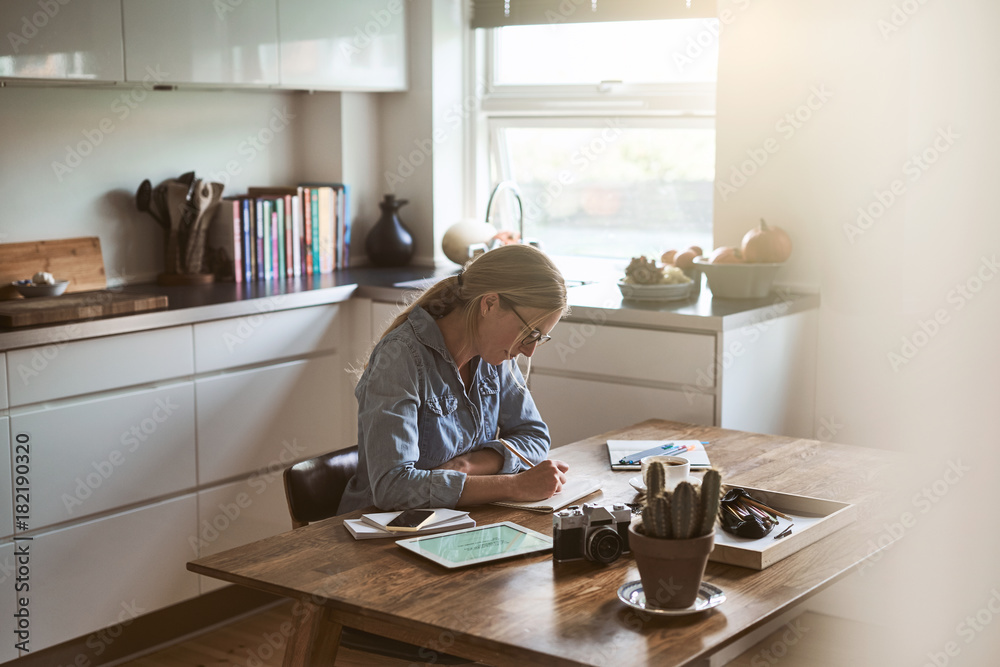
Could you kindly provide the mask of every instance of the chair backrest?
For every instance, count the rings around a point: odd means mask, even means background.
[[[354,446],[349,448],[332,452],[300,462],[286,469],[283,475],[286,498],[294,529],[335,515],[342,496],[350,479],[356,473],[358,462],[358,447]]]

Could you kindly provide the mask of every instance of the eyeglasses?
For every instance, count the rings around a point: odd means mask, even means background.
[[[541,345],[551,340],[551,335],[543,335],[539,329],[531,327],[516,310],[511,302],[503,296],[499,295],[501,299],[523,324],[525,328],[530,329],[530,333],[520,340],[520,345],[527,347],[533,344]]]

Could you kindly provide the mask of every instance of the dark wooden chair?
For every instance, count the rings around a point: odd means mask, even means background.
[[[283,475],[286,497],[293,528],[301,528],[313,522],[335,516],[343,494],[349,481],[356,471],[358,463],[358,447],[354,446],[302,461],[286,469]],[[341,636],[340,645],[349,649],[417,663],[431,663],[447,665],[472,664],[468,659],[424,649],[414,645],[344,626]]]

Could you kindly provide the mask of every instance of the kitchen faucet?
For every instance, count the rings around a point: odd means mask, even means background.
[[[491,224],[495,225],[491,219],[491,209],[495,197],[501,189],[506,189],[510,190],[516,199],[518,207],[517,223],[519,236],[518,243],[525,243],[523,230],[524,218],[524,210],[519,188],[517,184],[512,180],[505,180],[498,183],[493,190],[489,198],[486,209],[485,222]]]

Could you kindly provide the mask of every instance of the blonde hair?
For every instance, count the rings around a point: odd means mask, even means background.
[[[467,331],[471,341],[478,333],[480,299],[488,293],[497,293],[503,296],[501,307],[508,309],[504,301],[514,306],[541,310],[542,314],[528,324],[542,322],[555,312],[565,314],[568,310],[566,284],[561,272],[544,252],[530,245],[511,244],[498,247],[468,261],[459,275],[443,279],[423,292],[398,315],[383,333],[380,339],[403,324],[414,307],[420,306],[435,318],[440,318],[460,307],[464,313]],[[530,332],[530,327],[525,327],[524,336]]]

